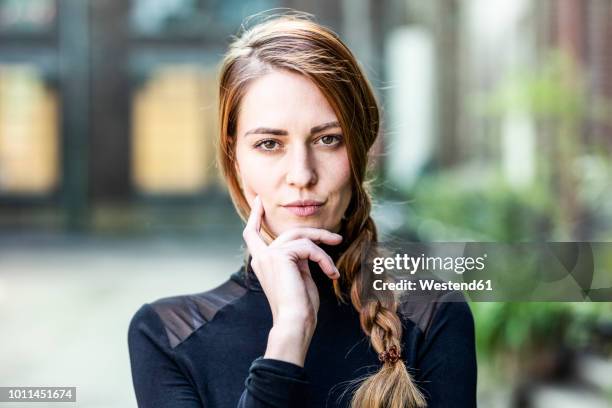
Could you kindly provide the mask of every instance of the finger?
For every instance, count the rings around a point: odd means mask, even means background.
[[[311,303],[317,312],[319,308],[319,300],[318,289],[313,279],[309,269],[307,260],[303,260],[299,262],[305,262],[306,268],[301,274],[305,284],[307,293]]]
[[[334,263],[332,258],[322,249],[309,240],[305,238],[290,242],[287,248],[295,254],[300,260],[309,259],[318,264],[321,270],[332,279],[336,279],[340,276],[339,272]]]
[[[277,237],[270,246],[278,246],[291,241],[303,238],[306,238],[316,243],[320,242],[331,245],[336,245],[342,242],[343,237],[339,234],[320,228],[306,227],[297,227],[284,232]]]
[[[310,270],[307,259],[302,259],[298,261],[298,267],[300,271],[300,272],[310,275]]]
[[[248,220],[244,230],[243,231],[243,237],[251,253],[256,253],[268,247],[260,234],[261,222],[264,212],[263,205],[259,196],[256,196],[254,200]]]

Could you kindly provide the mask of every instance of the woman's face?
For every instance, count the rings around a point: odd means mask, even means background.
[[[304,76],[287,71],[277,70],[253,81],[249,86],[239,108],[236,139],[236,170],[246,198],[251,206],[256,195],[260,195],[265,211],[264,221],[271,233],[277,236],[290,228],[301,226],[321,228],[334,232],[339,232],[342,217],[351,199],[351,183],[349,162],[344,137],[336,116],[326,99],[313,82]]]

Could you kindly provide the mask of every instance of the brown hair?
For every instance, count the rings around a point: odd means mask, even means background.
[[[332,106],[344,131],[352,178],[352,197],[345,214],[341,232],[347,245],[336,264],[342,275],[340,280],[333,283],[336,296],[345,303],[347,293],[353,305],[360,315],[361,326],[377,353],[382,353],[394,347],[401,353],[402,324],[397,312],[397,301],[393,295],[367,296],[361,273],[362,255],[371,253],[378,240],[376,227],[370,215],[371,203],[369,184],[366,180],[368,153],[378,135],[380,127],[379,107],[372,89],[352,53],[334,32],[312,21],[311,17],[300,12],[272,17],[246,30],[232,42],[222,65],[219,92],[219,114],[220,136],[218,147],[218,159],[234,205],[243,220],[248,218],[250,208],[240,186],[235,169],[235,137],[239,104],[250,82],[274,70],[283,69],[306,76],[316,84]],[[351,402],[352,407],[365,408],[387,408],[426,407],[425,399],[414,383],[402,359],[396,362],[384,362],[380,370],[360,382]]]

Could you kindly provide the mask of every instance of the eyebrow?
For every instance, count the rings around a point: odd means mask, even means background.
[[[288,134],[287,130],[263,127],[259,127],[245,132],[244,136],[252,134],[270,134],[280,136],[287,136]],[[340,127],[339,122],[335,121],[331,121],[311,128],[310,135],[318,133],[331,128]]]

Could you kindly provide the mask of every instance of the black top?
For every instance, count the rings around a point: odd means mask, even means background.
[[[218,287],[202,293],[164,298],[143,305],[132,318],[129,328],[128,341],[134,387],[139,408],[174,408],[337,407],[348,407],[351,396],[348,382],[378,370],[381,364],[376,353],[360,327],[358,314],[351,304],[342,304],[335,297],[331,280],[313,263],[309,262],[311,273],[321,295],[317,324],[303,368],[297,365],[279,360],[263,358],[272,321],[269,304],[250,266],[246,272],[244,266]],[[467,303],[457,300],[457,292],[448,292],[429,302],[403,301],[397,309],[403,325],[402,357],[417,384],[426,396],[429,408],[447,407],[471,408],[476,406],[476,361],[473,317]],[[338,254],[330,254],[336,260]]]

